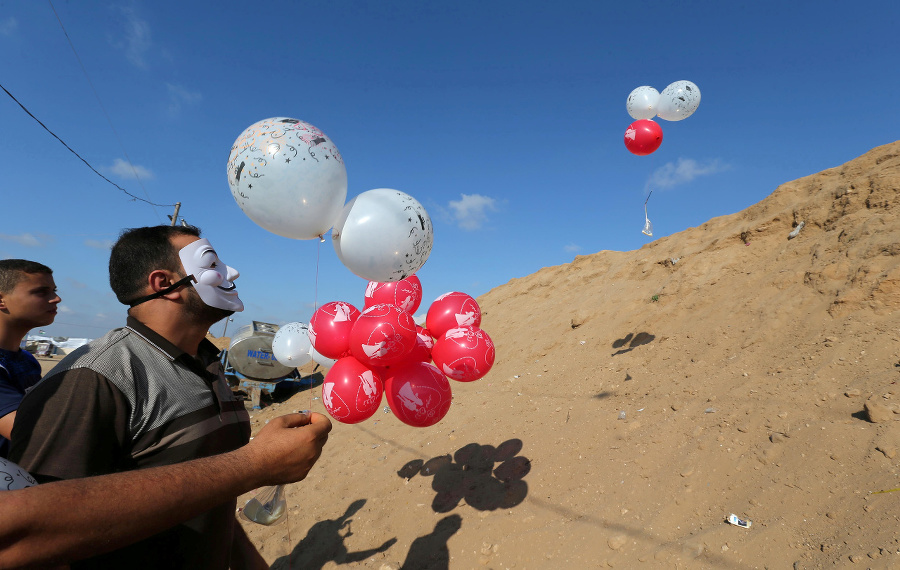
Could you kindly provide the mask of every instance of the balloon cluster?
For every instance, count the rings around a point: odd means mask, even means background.
[[[368,280],[384,282],[397,281],[413,274],[423,266],[433,246],[433,227],[429,216],[417,200],[398,190],[382,188],[366,191],[344,204],[347,194],[347,174],[342,156],[333,142],[318,128],[304,121],[285,117],[275,117],[256,122],[242,132],[232,147],[227,166],[228,181],[233,197],[246,215],[261,227],[275,234],[294,239],[319,239],[331,228],[333,246],[341,262],[356,275]]]
[[[322,388],[322,399],[328,413],[337,421],[350,424],[362,422],[376,413],[384,395],[393,414],[408,426],[423,427],[434,425],[448,413],[452,397],[450,381],[470,382],[482,378],[493,366],[495,351],[491,338],[481,328],[481,311],[476,301],[464,292],[450,292],[440,296],[428,308],[424,327],[417,325],[412,317],[422,302],[422,286],[417,276],[413,275],[395,282],[368,282],[363,312],[347,302],[328,302],[315,311],[308,324],[292,323],[280,328],[273,341],[273,354],[280,363],[294,366],[304,359],[296,355],[308,343],[306,364],[311,358],[328,369]]]
[[[698,87],[690,81],[680,80],[670,84],[661,93],[651,86],[640,86],[632,91],[626,101],[626,109],[631,117],[637,120],[626,128],[624,141],[626,148],[635,155],[649,155],[660,147],[663,138],[662,129],[652,118],[657,116],[662,119],[670,121],[680,121],[692,115],[698,108],[701,96]]]

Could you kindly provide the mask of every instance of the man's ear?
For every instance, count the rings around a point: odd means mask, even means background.
[[[4,311],[8,309],[5,303],[5,298],[3,293],[0,293],[0,310]]]
[[[160,269],[152,271],[148,277],[148,282],[153,294],[169,287],[178,281],[179,277],[174,273],[170,271]],[[179,288],[162,296],[164,298],[173,299],[178,298],[180,294]]]

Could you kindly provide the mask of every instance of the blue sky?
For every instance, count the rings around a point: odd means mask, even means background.
[[[248,125],[276,115],[297,118],[321,128],[341,150],[348,173],[348,199],[373,188],[396,188],[418,199],[433,220],[435,245],[419,276],[424,288],[423,312],[438,295],[455,289],[476,297],[510,280],[602,250],[626,251],[757,203],[782,183],[838,165],[898,138],[900,5],[895,2],[671,2],[493,1],[184,2],[139,0],[119,2],[0,1],[0,83],[94,168],[133,194],[158,204],[182,203],[180,215],[203,230],[225,261],[242,272],[237,284],[246,308],[228,329],[256,320],[275,322],[308,321],[314,305],[341,299],[362,308],[366,282],[341,265],[329,240],[293,240],[268,233],[246,217],[230,195],[225,167],[232,143]],[[63,300],[63,310],[46,334],[94,338],[123,323],[125,311],[108,290],[108,248],[122,228],[167,223],[173,209],[135,201],[101,178],[0,91],[0,151],[3,157],[0,256],[30,258],[52,266]],[[632,156],[623,145],[624,130],[633,121],[624,108],[629,92],[642,84],[661,90],[682,78],[696,83],[703,96],[697,113],[680,122],[659,121],[665,140],[652,156]],[[655,236],[643,236],[644,200],[652,188],[649,210]]]

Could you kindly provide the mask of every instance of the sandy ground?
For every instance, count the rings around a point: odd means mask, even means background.
[[[497,362],[487,377],[469,384],[453,382],[454,400],[447,417],[431,428],[411,428],[383,411],[357,425],[336,424],[324,453],[306,481],[287,487],[288,515],[280,525],[244,525],[273,568],[317,569],[344,566],[384,570],[442,568],[900,568],[900,296],[900,142],[879,147],[842,166],[784,184],[759,204],[628,252],[603,251],[511,281],[477,299],[484,313],[482,325],[497,345]],[[255,430],[275,415],[307,408],[324,413],[318,388],[252,413]],[[731,513],[753,524],[744,529],[725,522]]]

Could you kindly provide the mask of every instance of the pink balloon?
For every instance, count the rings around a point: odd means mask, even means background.
[[[322,400],[326,409],[334,419],[343,423],[354,424],[370,418],[378,409],[382,400],[383,386],[381,378],[373,371],[351,356],[347,356],[338,360],[327,373],[322,388]]]
[[[411,361],[432,362],[431,354],[434,344],[434,340],[429,331],[423,327],[416,325],[417,337],[416,344],[404,361]]]
[[[481,320],[481,310],[474,298],[462,292],[449,292],[440,296],[430,305],[426,317],[426,324],[427,328],[435,338],[440,338],[448,329],[464,326],[480,326]]]
[[[468,382],[479,379],[486,375],[492,367],[495,359],[495,347],[487,333],[476,327],[469,326],[451,329],[445,333],[443,337],[436,340],[432,353],[432,357],[436,366],[449,378],[459,381]]]
[[[367,287],[365,295],[365,308],[378,304],[389,304],[397,306],[412,315],[419,308],[422,298],[422,287],[418,276],[413,275],[399,281],[383,283],[370,281]]]
[[[394,415],[404,423],[416,427],[426,427],[436,424],[447,414],[452,400],[452,394],[449,381],[434,365],[422,362],[414,362],[395,368],[385,382],[385,396]]]
[[[351,304],[344,302],[328,302],[315,311],[310,320],[308,331],[310,342],[318,353],[328,358],[338,359],[348,354],[349,346],[350,331],[360,315],[360,311]]]
[[[378,304],[370,307],[363,311],[352,327],[349,338],[350,353],[361,362],[370,366],[387,366],[400,362],[415,346],[417,337],[415,323],[411,315],[392,304]]]

